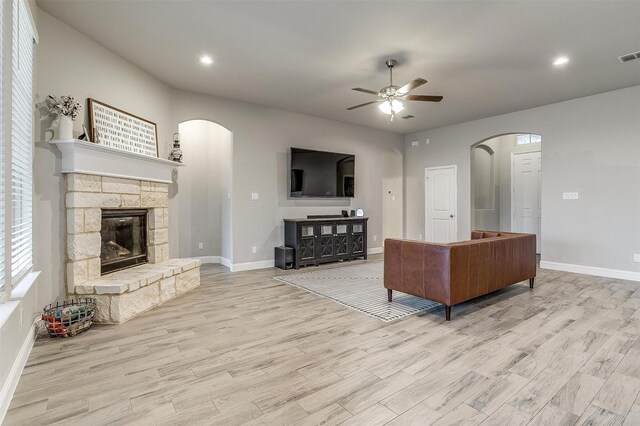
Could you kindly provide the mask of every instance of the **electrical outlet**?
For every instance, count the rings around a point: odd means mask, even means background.
[[[567,192],[562,194],[563,196],[563,200],[575,200],[579,199],[579,194],[576,192]]]
[[[374,242],[377,241],[377,235],[373,235],[373,240]]]
[[[640,263],[640,254],[634,254],[634,258],[633,256],[634,262]]]
[[[199,242],[198,244],[198,248],[201,249],[205,248],[204,247],[204,246],[203,242]]]
[[[251,200],[259,200],[259,193],[255,192],[251,193]]]
[[[257,253],[257,247],[253,246],[252,249],[252,253],[255,254]]]
[[[415,140],[417,141],[412,141],[412,146],[415,147],[419,145],[419,141]]]
[[[425,144],[429,145],[428,144],[430,143],[430,139],[428,138],[426,138]]]

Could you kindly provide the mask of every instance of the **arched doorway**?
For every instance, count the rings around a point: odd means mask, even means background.
[[[186,166],[180,169],[178,176],[178,197],[179,201],[178,212],[178,237],[180,257],[198,257],[204,262],[230,264],[232,259],[232,133],[222,125],[206,120],[189,120],[179,124],[179,132],[181,136],[181,146]]]
[[[534,133],[513,133],[489,137],[471,146],[471,229],[491,230],[496,231],[533,233],[537,235],[537,252],[540,253],[542,210],[541,202],[542,146],[542,137]]]

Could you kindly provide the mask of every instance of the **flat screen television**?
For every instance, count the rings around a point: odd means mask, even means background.
[[[355,182],[355,155],[320,151],[297,148],[291,148],[290,175],[290,197],[331,198],[354,198]]]

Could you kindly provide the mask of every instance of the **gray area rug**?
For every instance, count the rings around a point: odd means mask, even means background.
[[[298,287],[388,323],[442,306],[441,304],[399,292],[393,292],[393,303],[387,302],[387,291],[383,285],[383,262],[373,262],[313,271],[275,277],[279,281]]]

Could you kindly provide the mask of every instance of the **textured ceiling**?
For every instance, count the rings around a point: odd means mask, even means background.
[[[406,133],[491,116],[640,84],[640,60],[619,64],[617,55],[640,50],[640,1],[590,1],[435,2],[377,1],[183,1],[39,0],[40,7],[173,87],[402,133]],[[393,75],[399,85],[421,76],[430,82],[412,93],[444,95],[441,104],[409,103],[405,111],[416,118],[392,122],[373,106],[346,112],[347,107],[371,100],[373,96],[349,90],[357,86],[378,90],[389,83],[384,60],[392,56],[400,62]],[[571,62],[561,70],[550,65],[552,59],[561,53],[570,56]],[[206,52],[216,60],[214,66],[202,67],[197,57]]]

